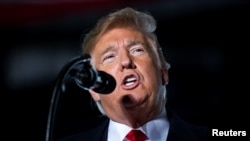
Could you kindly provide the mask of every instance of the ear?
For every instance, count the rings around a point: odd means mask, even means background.
[[[164,67],[164,68],[161,69],[162,77],[162,83],[163,85],[167,85],[169,81],[168,70],[168,69]]]
[[[100,101],[100,95],[92,90],[90,88],[89,92],[94,100],[95,101]]]

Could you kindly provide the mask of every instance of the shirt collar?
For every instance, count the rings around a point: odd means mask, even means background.
[[[139,128],[138,129],[143,131],[149,138],[149,140],[154,141],[159,141],[166,140],[167,138],[168,133],[169,129],[169,122],[167,117],[167,113],[165,109],[156,117],[156,118],[146,123],[146,124]],[[112,120],[111,119],[109,123],[108,134],[108,141],[122,141],[126,135],[132,128],[126,125],[119,123],[116,122]]]

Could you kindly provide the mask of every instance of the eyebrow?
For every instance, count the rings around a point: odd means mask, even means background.
[[[129,40],[127,46],[126,44],[127,48],[129,48],[135,45],[140,45],[144,46],[146,44],[141,42],[142,41],[133,40]]]
[[[126,48],[128,48],[128,49],[135,45],[143,45],[143,46],[146,44],[136,40],[130,40],[129,41],[128,40],[126,44]],[[108,47],[103,50],[105,51],[102,51],[100,55],[102,56],[108,52],[112,50],[115,50],[116,47],[113,45],[109,45]]]
[[[110,45],[104,49],[105,50],[101,52],[101,56],[110,51],[110,50],[114,50],[115,48],[115,46],[111,45]]]

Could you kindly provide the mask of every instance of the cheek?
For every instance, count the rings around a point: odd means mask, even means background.
[[[114,63],[109,65],[103,66],[98,66],[97,69],[100,70],[104,71],[114,77],[116,81],[118,81],[117,78],[119,75],[119,67],[118,63]]]
[[[156,69],[159,67],[157,67],[153,64],[147,66],[146,65],[142,68],[144,79],[145,79],[148,86],[149,87],[153,87],[154,90],[156,87],[160,87],[160,86],[162,82],[162,77],[161,79],[162,73],[160,69]]]
[[[118,101],[114,94],[116,92],[112,93],[107,96],[101,96],[101,99],[100,100],[103,106],[104,110],[108,113],[110,113],[110,110],[114,109],[114,107],[117,107],[117,103],[116,102]]]
[[[144,72],[147,74],[144,76],[148,77],[144,79],[146,79],[149,86],[150,88],[150,86],[155,87],[156,87],[160,86],[162,79],[161,81],[161,77],[160,73],[162,72],[158,71],[154,70],[156,71],[152,71]]]
[[[146,75],[150,76],[150,78],[154,78],[157,79],[161,74],[161,70],[159,65],[157,64],[160,64],[156,61],[155,63],[154,61],[150,59],[151,60],[147,60],[141,63],[140,62],[141,69],[144,73]]]

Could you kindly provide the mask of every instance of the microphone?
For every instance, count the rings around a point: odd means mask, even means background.
[[[49,109],[48,119],[47,123],[45,141],[53,141],[54,123],[57,108],[61,92],[65,92],[67,80],[68,80],[73,78],[75,82],[78,86],[84,90],[88,90],[91,89],[96,92],[100,94],[108,94],[112,92],[115,88],[116,86],[116,82],[114,78],[109,74],[103,71],[98,70],[90,64],[91,57],[89,54],[85,54],[81,56],[79,56],[74,58],[64,65],[64,66],[57,77],[53,92]]]
[[[115,89],[116,83],[115,79],[109,74],[103,71],[100,71],[98,70],[90,64],[91,57],[89,54],[85,54],[76,59],[75,60],[72,66],[74,66],[75,68],[71,67],[73,68],[70,70],[69,69],[69,74],[74,80],[77,85],[81,88],[85,90],[87,90],[91,89],[96,92],[102,94],[108,94],[112,92]]]

